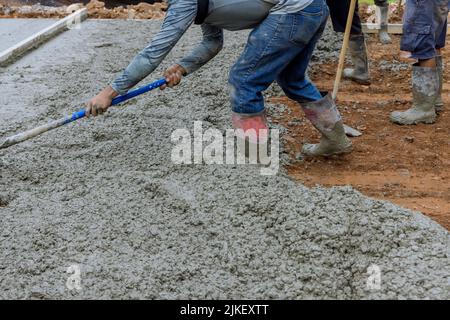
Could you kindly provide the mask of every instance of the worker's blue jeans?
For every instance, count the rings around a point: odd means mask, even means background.
[[[403,34],[401,41],[401,50],[411,52],[411,57],[415,59],[422,60],[433,59],[436,55],[436,49],[442,49],[445,45],[445,40],[449,0],[407,0],[406,5],[406,11],[404,15]]]
[[[312,4],[301,11],[294,14],[271,14],[256,28],[250,33],[245,50],[231,70],[229,79],[232,109],[238,113],[255,114],[264,110],[264,101],[262,93],[276,80],[288,97],[299,102],[309,102],[321,99],[322,95],[307,77],[306,72],[317,42],[323,33],[329,13],[324,0],[314,0]]]

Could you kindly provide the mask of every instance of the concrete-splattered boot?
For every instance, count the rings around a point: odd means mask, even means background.
[[[437,113],[439,113],[443,111],[444,104],[443,101],[442,97],[443,81],[443,72],[444,70],[443,57],[440,55],[436,57],[436,61],[438,77],[439,81],[439,89],[438,96],[435,103],[435,109]]]
[[[269,127],[268,127],[266,115],[265,111],[254,114],[244,114],[240,113],[232,112],[232,121],[233,127],[236,131],[236,135],[243,140],[247,140],[251,143],[256,144],[263,144],[267,143]]]
[[[305,144],[302,149],[302,153],[307,156],[328,156],[352,152],[352,143],[346,136],[341,117],[331,96],[328,94],[321,99],[317,101],[302,104],[303,109],[307,117],[318,131],[322,134],[321,140],[319,144]]]
[[[370,81],[369,66],[366,43],[365,42],[365,37],[362,33],[361,35],[351,35],[349,46],[349,51],[354,68],[349,68],[345,69],[343,73],[344,77],[360,84],[366,85],[370,85]]]
[[[423,123],[430,124],[436,121],[435,103],[439,93],[439,77],[436,68],[422,67],[415,65],[413,67],[412,85],[413,103],[411,108],[403,112],[397,111],[392,112],[390,118],[392,122],[403,125],[409,125]]]
[[[390,35],[389,37],[388,28],[388,15],[389,7],[387,6],[382,6],[384,7],[379,7],[380,9],[380,25],[379,38],[381,43],[384,44],[390,44],[392,41]]]

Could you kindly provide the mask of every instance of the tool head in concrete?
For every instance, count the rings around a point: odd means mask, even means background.
[[[0,140],[0,149],[5,149],[17,143],[18,143],[18,142],[10,137],[11,138],[7,138],[3,140]]]
[[[9,147],[8,141],[4,140],[6,141],[1,141],[0,144],[0,149],[4,149],[8,147]]]
[[[358,137],[362,136],[362,133],[359,131],[347,125],[344,125],[344,129],[347,136],[352,137]]]

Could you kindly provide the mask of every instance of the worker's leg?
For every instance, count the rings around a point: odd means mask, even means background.
[[[344,33],[345,31],[348,15],[349,10],[351,1],[349,0],[327,0],[327,4],[329,8],[331,20],[332,20],[333,28],[335,32]],[[353,19],[351,33],[353,35],[362,35],[362,29],[361,20],[359,14],[358,4],[357,3]]]
[[[344,69],[343,74],[344,78],[351,80],[359,84],[366,85],[371,85],[370,75],[368,55],[367,51],[367,47],[364,34],[359,35],[351,35],[348,48],[351,59],[354,68],[348,68]]]
[[[408,0],[406,4],[406,10],[404,18],[404,30],[401,42],[401,50],[410,52],[410,57],[419,61],[413,67],[412,85],[413,99],[413,104],[411,108],[404,112],[395,111],[391,115],[391,121],[401,124],[434,123],[436,117],[435,104],[438,97],[440,84],[437,70],[436,55],[436,49],[439,36],[441,35],[443,26],[447,18],[448,10],[448,0],[422,1]]]
[[[288,97],[300,103],[307,117],[317,129],[321,132],[322,136],[321,142],[317,145],[305,144],[302,150],[303,154],[314,156],[338,154],[350,152],[352,148],[350,140],[346,137],[340,115],[330,95],[319,96],[316,88],[311,82],[306,74],[308,64],[311,58],[316,45],[322,34],[326,24],[325,18],[323,24],[314,37],[278,76],[277,81]],[[299,37],[304,37],[300,32]]]
[[[262,92],[269,87],[277,77],[296,56],[305,49],[318,31],[327,15],[327,8],[323,0],[314,0],[313,3],[300,12],[293,14],[271,14],[255,29],[250,33],[245,50],[231,70],[229,81],[231,92],[231,101],[233,113],[233,123],[236,129],[253,129],[258,130],[267,127],[264,115],[264,104]],[[321,98],[320,94],[316,88],[310,86],[309,95],[311,100]],[[302,61],[306,66],[310,61]]]
[[[392,42],[392,41],[388,33],[388,25],[389,5],[388,0],[375,0],[375,4],[379,7],[380,11],[380,27],[379,36],[380,42],[384,44],[388,44]]]
[[[354,68],[348,68],[344,70],[343,77],[361,84],[368,85],[370,84],[369,66],[367,51],[364,34],[362,32],[362,28],[358,10],[358,6],[356,6],[351,31],[349,46],[349,52]],[[350,0],[326,0],[330,10],[330,14],[334,30],[341,33],[345,32],[346,25],[351,2]]]
[[[444,103],[442,98],[443,80],[443,76],[445,67],[444,65],[443,58],[441,53],[441,49],[445,47],[446,43],[447,29],[447,19],[443,25],[442,30],[438,38],[436,48],[436,66],[438,74],[439,82],[439,87],[438,98],[436,99],[435,106],[436,112],[439,113],[443,111],[444,107]]]
[[[277,77],[277,82],[283,90],[287,97],[300,103],[316,101],[322,99],[322,95],[308,77],[307,73],[307,69],[315,48],[323,33],[327,21],[324,22],[315,35],[293,59],[285,67]]]

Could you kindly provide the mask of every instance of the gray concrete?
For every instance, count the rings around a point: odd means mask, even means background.
[[[0,66],[5,66],[21,57],[25,53],[37,47],[63,31],[70,29],[78,28],[87,17],[87,9],[83,8],[73,13],[68,16],[58,20],[43,28],[38,31],[33,33],[24,39],[2,51],[0,51]],[[14,32],[20,35],[18,38],[25,34],[18,31]],[[23,27],[24,30],[26,30],[27,21]]]
[[[16,44],[34,34],[49,26],[57,21],[57,19],[0,19],[0,52],[1,52]]]
[[[197,73],[187,78],[177,89],[151,93],[111,110],[103,117],[81,121],[0,152],[0,298],[248,298],[337,299],[424,298],[450,299],[450,233],[421,214],[402,209],[390,203],[369,199],[349,187],[328,189],[322,188],[309,189],[291,180],[282,173],[273,177],[262,177],[258,167],[238,166],[174,165],[170,160],[172,144],[169,138],[173,130],[186,127],[191,129],[195,120],[204,120],[204,127],[229,128],[230,114],[227,89],[227,71],[244,47],[247,33],[226,34],[226,45],[220,56]],[[116,75],[157,31],[160,22],[116,21],[88,21],[78,30],[70,30],[7,68],[0,69],[0,137],[15,133],[77,109]],[[184,38],[149,81],[159,78],[163,68],[187,52],[200,38],[199,27],[194,27]],[[81,291],[70,291],[66,288],[67,268],[74,263],[81,266]],[[368,268],[375,263],[381,270],[381,290],[367,290]],[[334,35],[328,33],[315,59],[335,57]],[[270,115],[280,107],[270,105]],[[268,94],[278,94],[275,86]]]

